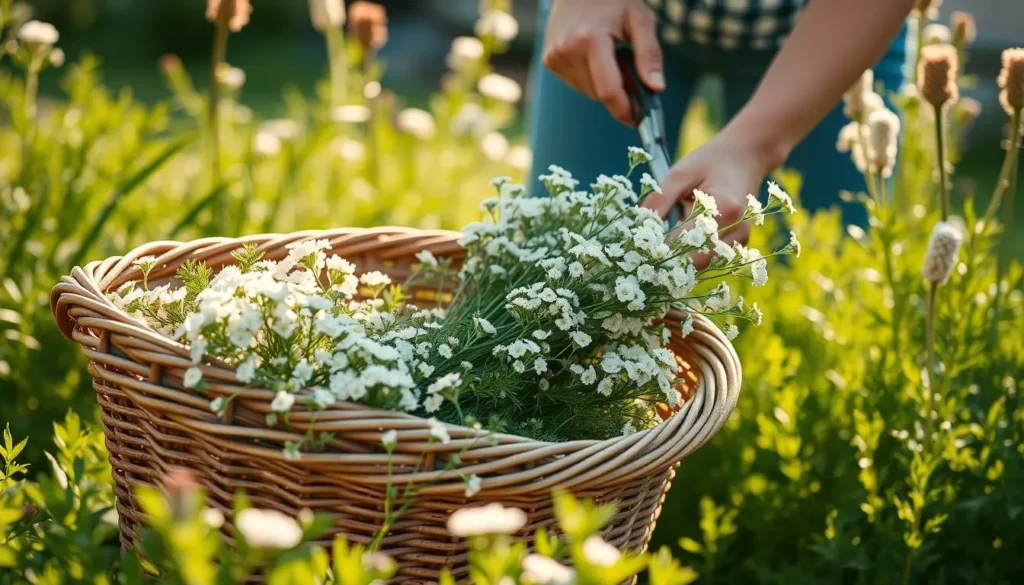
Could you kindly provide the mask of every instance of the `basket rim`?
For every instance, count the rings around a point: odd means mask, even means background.
[[[256,243],[263,249],[272,244],[279,249],[292,242],[321,239],[330,241],[335,254],[346,257],[337,247],[358,249],[362,247],[391,248],[385,257],[407,257],[421,250],[429,250],[437,256],[457,259],[465,254],[458,242],[461,231],[381,226],[369,228],[339,228],[256,234],[236,238],[210,237],[187,241],[161,240],[145,243],[123,254],[77,266],[54,287],[51,293],[51,309],[64,336],[76,342],[75,329],[89,329],[99,324],[95,318],[79,320],[74,310],[84,308],[101,315],[107,330],[138,338],[153,351],[171,353],[166,358],[182,368],[200,367],[209,386],[204,391],[170,388],[204,398],[231,395],[269,403],[276,392],[270,389],[249,387],[239,381],[233,370],[219,360],[206,358],[199,364],[192,363],[186,345],[160,333],[116,307],[105,294],[126,282],[141,279],[142,271],[132,263],[143,256],[156,256],[157,263],[149,277],[159,282],[176,271],[185,260],[196,257],[230,259],[229,253],[247,243]],[[653,427],[629,435],[561,442],[542,441],[512,434],[491,432],[451,423],[442,423],[451,436],[451,441],[489,438],[497,444],[539,448],[559,447],[574,450],[617,443],[627,439],[640,442],[682,416],[681,409]],[[730,382],[735,388],[725,415],[711,434],[715,434],[735,405],[741,376],[740,362],[733,346],[722,331],[703,315],[693,313],[694,332],[687,336],[688,344],[714,345],[721,355],[714,356],[728,369]],[[389,423],[385,430],[395,429],[420,434],[429,430],[428,419],[413,414],[373,407],[354,402],[339,401],[316,413],[355,411],[373,415],[373,419]],[[703,376],[693,394],[683,406],[690,404],[704,391],[707,382]],[[673,308],[664,320],[680,323],[686,313]],[[296,408],[289,415],[310,412],[296,400]],[[209,262],[216,267],[228,262]],[[310,393],[309,387],[298,392]]]

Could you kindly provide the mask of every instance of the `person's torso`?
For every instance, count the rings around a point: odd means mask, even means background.
[[[668,46],[690,43],[727,49],[775,50],[792,29],[797,17],[808,0],[645,0],[658,17],[659,34],[663,42]]]

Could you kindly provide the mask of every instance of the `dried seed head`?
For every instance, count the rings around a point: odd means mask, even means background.
[[[938,222],[933,229],[922,270],[922,274],[926,281],[935,284],[943,284],[947,281],[956,261],[963,237],[960,229],[954,224],[950,222]]]
[[[870,154],[873,158],[872,163],[874,168],[886,178],[891,177],[896,160],[898,139],[900,128],[900,118],[893,112],[885,108],[881,108],[874,111],[870,114],[867,121],[870,139]]]
[[[956,83],[956,73],[958,69],[958,59],[956,50],[951,45],[930,45],[921,48],[921,60],[918,72],[918,87],[924,99],[936,107],[940,107],[958,98],[958,89]]]
[[[1012,113],[1024,108],[1024,48],[1006,48],[1002,54],[1002,69],[998,77],[998,84],[1001,89],[1000,96],[1000,101],[1007,112]]]
[[[953,31],[953,43],[959,47],[969,46],[976,40],[977,30],[975,19],[971,13],[964,11],[953,11],[951,15],[951,23]]]
[[[350,6],[348,19],[349,35],[357,40],[364,49],[378,50],[386,43],[388,38],[386,9],[382,5],[364,1],[357,1]]]
[[[249,0],[208,0],[206,15],[206,19],[210,22],[224,23],[233,32],[238,32],[249,22],[252,11],[252,7]]]
[[[844,94],[843,98],[845,103],[844,112],[846,116],[852,120],[864,120],[871,111],[884,105],[881,96],[873,91],[873,71],[868,69],[861,76]]]
[[[942,44],[948,44],[952,43],[953,37],[952,31],[946,26],[940,23],[931,23],[924,27],[923,36],[925,45]]]

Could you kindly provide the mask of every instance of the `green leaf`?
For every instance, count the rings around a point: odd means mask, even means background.
[[[219,199],[229,186],[229,184],[223,182],[213,187],[205,196],[198,200],[192,208],[187,211],[168,233],[168,239],[174,239],[185,229],[193,224],[200,213],[214,202]]]
[[[136,172],[118,185],[111,194],[81,241],[78,248],[68,261],[68,266],[74,267],[79,265],[103,230],[104,226],[123,200],[132,193],[176,154],[193,141],[192,135],[187,135],[169,144]]]

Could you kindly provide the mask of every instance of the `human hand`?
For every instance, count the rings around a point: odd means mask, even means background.
[[[664,218],[678,201],[684,208],[684,218],[689,216],[693,208],[695,189],[705,192],[716,200],[719,214],[716,218],[720,227],[727,230],[719,235],[725,243],[746,243],[750,232],[750,223],[746,222],[730,227],[742,219],[747,208],[747,194],[758,194],[762,182],[766,176],[777,164],[769,152],[758,147],[758,143],[743,133],[727,127],[707,143],[678,161],[670,170],[661,185],[661,193],[653,192],[643,201],[642,205],[656,211]],[[693,259],[698,269],[706,267],[711,258],[711,254],[696,254]]]
[[[656,17],[642,0],[553,0],[546,31],[542,60],[545,66],[575,89],[595,100],[601,101],[615,118],[631,127],[634,123],[629,102],[615,56],[615,42],[627,41],[632,44],[638,73],[649,89],[659,92],[665,89],[661,50],[657,40]]]

